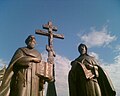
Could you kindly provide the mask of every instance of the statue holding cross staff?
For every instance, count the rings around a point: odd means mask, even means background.
[[[47,29],[48,31],[49,32],[45,32],[41,30],[35,30],[35,33],[39,35],[49,36],[48,37],[48,46],[47,44],[46,49],[48,52],[48,57],[47,62],[48,64],[52,64],[53,66],[53,80],[52,81],[48,83],[47,94],[47,96],[57,96],[56,90],[55,87],[55,80],[54,75],[55,77],[54,68],[54,61],[55,53],[53,49],[53,38],[65,39],[64,38],[64,36],[60,34],[54,34],[53,31],[57,31],[57,27],[53,26],[52,23],[53,22],[48,22],[48,24],[43,25],[43,29]]]

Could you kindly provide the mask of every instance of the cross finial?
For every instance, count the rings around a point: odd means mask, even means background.
[[[57,27],[53,26],[51,21],[49,21],[48,24],[43,25],[43,26],[44,29],[48,29],[49,32],[56,31],[57,31]]]

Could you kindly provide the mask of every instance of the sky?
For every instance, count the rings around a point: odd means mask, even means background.
[[[119,78],[120,70],[120,31],[120,1],[118,0],[0,0],[0,66],[3,66],[4,64],[8,65],[15,51],[20,47],[26,46],[24,42],[28,35],[35,35],[37,43],[36,48],[42,55],[45,60],[47,58],[47,54],[45,46],[48,44],[48,37],[42,36],[35,34],[35,29],[39,29],[47,31],[41,27],[49,22],[47,21],[52,21],[53,25],[57,27],[58,31],[57,30],[56,34],[64,34],[64,40],[54,38],[54,50],[56,53],[55,61],[56,83],[56,88],[58,96],[69,96],[68,89],[68,84],[67,79],[68,73],[71,67],[70,62],[79,56],[77,48],[80,43],[83,43],[87,45],[89,54],[97,59],[102,67],[106,70],[110,77],[112,81],[117,92],[117,96],[120,96],[120,82],[119,84],[120,76]]]

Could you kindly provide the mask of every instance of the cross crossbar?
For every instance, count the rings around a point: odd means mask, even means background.
[[[45,36],[49,36],[51,34],[46,32],[45,32],[41,30],[35,30],[35,33],[41,35]],[[54,39],[55,38],[64,39],[64,35],[60,34],[53,34]]]

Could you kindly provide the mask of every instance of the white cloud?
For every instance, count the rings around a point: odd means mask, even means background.
[[[117,93],[117,95],[115,96],[120,96],[120,82],[119,84],[120,78],[120,63],[115,63],[117,64],[111,64],[103,65],[105,64],[101,65],[105,70],[108,74],[111,79]]]
[[[2,69],[5,65],[6,67],[6,62],[2,59],[0,59],[0,69]]]
[[[89,52],[89,55],[97,59],[98,61],[99,59],[99,55],[97,53],[93,52]]]
[[[108,31],[107,27],[105,26],[99,31],[98,32],[95,28],[91,28],[91,32],[90,32],[87,34],[85,34],[81,36],[80,34],[78,35],[83,42],[89,47],[99,46],[103,46],[107,45],[113,41],[116,40],[116,36],[111,36],[109,32]]]
[[[117,64],[120,63],[120,55],[119,55],[115,57],[114,60]]]
[[[68,73],[70,69],[70,60],[65,57],[58,55],[57,55],[55,59],[55,63],[56,75],[56,84],[58,95],[59,96],[68,96]]]

